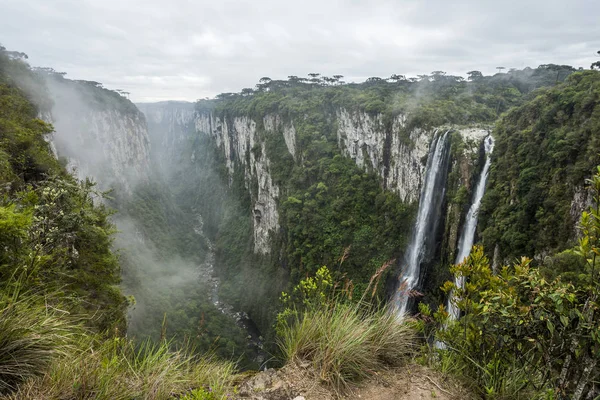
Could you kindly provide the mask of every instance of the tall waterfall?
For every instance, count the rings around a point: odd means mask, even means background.
[[[486,156],[486,160],[477,183],[474,194],[473,201],[467,215],[462,233],[459,242],[459,247],[455,263],[456,264],[463,262],[465,258],[469,256],[474,241],[478,218],[479,211],[484,193],[491,163],[491,157],[494,147],[494,140],[491,135],[484,139],[484,148]],[[459,311],[455,304],[455,296],[450,292],[447,305],[447,308],[451,319],[457,319],[459,315]],[[464,287],[464,277],[460,276],[455,276],[455,286],[462,288]]]
[[[432,250],[440,217],[441,207],[444,197],[449,160],[448,138],[449,131],[442,135],[437,137],[432,144],[427,163],[425,181],[421,193],[416,223],[411,242],[404,260],[404,269],[402,274],[399,278],[399,287],[393,298],[396,314],[401,319],[408,310],[412,291],[418,287],[421,272],[420,268],[423,261],[432,256]]]

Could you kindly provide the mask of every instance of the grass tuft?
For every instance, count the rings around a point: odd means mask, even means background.
[[[104,399],[109,400],[144,399],[148,400],[171,399],[184,397],[196,390],[209,390],[213,399],[225,398],[235,367],[233,363],[219,360],[209,355],[198,356],[184,350],[172,351],[166,342],[159,344],[146,343],[137,348],[128,339],[120,338],[99,342],[89,337],[82,337],[78,347],[81,351],[68,353],[52,364],[49,370],[41,377],[28,381],[11,399],[26,399],[33,398],[42,400],[63,398],[68,399]]]
[[[50,364],[54,357],[68,351],[79,328],[70,321],[64,312],[48,306],[37,296],[26,295],[18,297],[3,296],[0,300],[0,393],[5,393],[16,390],[21,383],[42,373]]]
[[[345,390],[352,384],[389,365],[396,365],[404,361],[412,354],[415,341],[414,330],[405,323],[398,322],[394,315],[385,308],[373,311],[365,307],[340,303],[315,310],[309,310],[298,316],[289,324],[285,324],[281,330],[278,344],[285,358],[292,362],[303,362],[310,361],[318,372],[321,380],[330,385],[338,392]]]

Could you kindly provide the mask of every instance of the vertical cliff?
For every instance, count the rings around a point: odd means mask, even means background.
[[[116,188],[122,194],[131,194],[133,187],[139,182],[146,182],[149,177],[149,152],[150,146],[145,117],[130,101],[116,93],[96,86],[95,83],[68,80],[61,77],[47,76],[45,82],[52,105],[42,114],[54,125],[55,131],[51,139],[59,157],[68,159],[68,168],[75,172],[79,178],[93,177],[103,189]]]
[[[423,179],[425,166],[423,160],[427,157],[434,130],[423,130],[418,128],[406,133],[406,116],[401,114],[394,117],[391,125],[384,124],[384,115],[380,114],[374,115],[358,111],[351,112],[345,109],[341,109],[337,113],[338,130],[337,130],[339,146],[343,153],[353,159],[359,167],[375,171],[381,177],[384,187],[398,194],[404,202],[414,202],[418,201]]]

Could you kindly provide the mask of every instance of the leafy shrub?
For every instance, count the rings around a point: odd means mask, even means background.
[[[466,278],[465,288],[460,288],[447,281],[445,291],[455,290],[456,304],[464,315],[456,322],[444,320],[444,310],[438,313],[446,327],[437,333],[447,350],[464,365],[465,374],[473,378],[486,396],[492,398],[512,398],[523,390],[543,396],[552,391],[558,396],[578,400],[588,393],[592,396],[595,390],[593,384],[600,375],[598,363],[600,356],[600,283],[599,277],[600,233],[600,166],[598,172],[590,181],[595,194],[595,205],[581,216],[582,237],[572,253],[583,259],[586,267],[584,277],[579,276],[577,286],[558,277],[549,281],[538,268],[531,268],[531,260],[524,258],[511,266],[505,266],[497,275],[493,273],[482,247],[476,247],[466,261],[451,268],[453,273]]]

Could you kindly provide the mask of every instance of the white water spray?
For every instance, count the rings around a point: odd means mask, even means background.
[[[418,286],[420,274],[420,266],[426,253],[428,238],[435,233],[437,213],[436,208],[439,208],[440,199],[442,199],[445,191],[445,175],[447,171],[447,141],[449,133],[447,132],[433,143],[427,163],[425,180],[420,199],[417,220],[412,239],[405,258],[405,269],[399,279],[400,285],[394,296],[395,313],[401,319],[407,311],[411,293]]]
[[[491,157],[494,147],[494,140],[491,135],[484,139],[484,148],[486,155],[486,160],[475,189],[473,201],[467,215],[462,233],[459,242],[459,247],[455,263],[458,264],[464,261],[469,255],[474,241],[480,207],[484,193],[491,163]],[[454,320],[459,317],[459,311],[455,304],[456,300],[452,291],[448,299],[447,308],[450,318]],[[455,276],[455,285],[462,289],[464,286],[464,277],[460,276]]]

